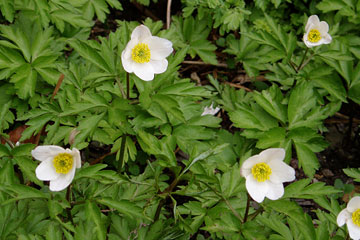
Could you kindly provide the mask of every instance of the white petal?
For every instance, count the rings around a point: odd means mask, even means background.
[[[260,156],[259,154],[257,155],[255,155],[250,157],[243,162],[241,167],[241,171],[242,173],[242,169],[246,169],[248,170],[250,169],[255,165],[259,163],[263,162],[263,160]],[[243,176],[245,176],[244,174]]]
[[[352,220],[353,219],[349,219],[346,223],[347,223],[347,225],[350,237],[353,239],[358,240],[360,239],[360,227],[354,224]]]
[[[131,35],[131,40],[136,39],[140,42],[142,42],[147,38],[151,37],[152,35],[149,29],[149,28],[144,25],[139,25],[141,26],[137,26],[133,31]]]
[[[309,17],[305,28],[305,32],[308,32],[310,29],[311,25],[315,25],[319,23],[320,21],[317,15],[313,15]]]
[[[132,50],[139,42],[136,40],[130,40],[126,46],[122,53],[122,57],[124,57],[126,59],[132,60],[131,59]]]
[[[152,37],[145,40],[144,43],[148,44],[151,54],[151,59],[158,60],[160,60],[165,58],[170,55],[173,51],[172,44],[172,42],[166,39],[154,36],[152,36]]]
[[[324,36],[323,35],[321,40],[323,40],[323,44],[327,44],[331,43],[332,39],[332,38],[327,32]]]
[[[53,164],[53,158],[51,157],[46,160],[41,162],[35,171],[36,175],[36,176],[39,180],[46,181],[50,181],[56,179],[60,174],[56,172],[56,171]]]
[[[351,219],[351,215],[347,210],[346,208],[344,209],[338,214],[337,219],[337,225],[340,227],[344,225],[348,219]]]
[[[168,64],[168,61],[166,59],[158,60],[153,60],[151,59],[149,63],[151,64],[155,74],[159,74],[165,72],[167,68]]]
[[[81,166],[81,158],[79,150],[75,148],[73,148],[72,151],[71,155],[73,156],[74,163],[76,168],[80,168]]]
[[[75,173],[75,168],[73,165],[73,167],[69,172],[68,174],[60,174],[58,178],[54,180],[50,181],[50,183],[49,187],[51,191],[60,191],[64,189],[70,185],[74,177]]]
[[[319,29],[320,33],[327,33],[329,30],[329,26],[327,22],[323,21],[322,21],[317,25],[318,27],[318,31]]]
[[[213,106],[213,102],[209,107],[205,107],[202,114],[201,115],[201,116],[208,115],[213,115],[217,114],[220,110],[220,108],[218,107],[214,108]]]
[[[142,64],[133,62],[133,70],[136,76],[137,76],[141,79],[145,81],[150,81],[154,79],[154,70],[151,64],[149,63],[144,63]]]
[[[55,145],[46,145],[42,146],[39,146],[35,148],[35,149],[31,151],[32,156],[36,159],[40,161],[43,161],[49,158],[49,157],[53,157],[56,155],[65,151],[63,148]]]
[[[260,157],[262,158],[265,163],[267,163],[271,161],[277,160],[279,161],[283,161],[285,157],[285,149],[281,148],[270,148],[265,150],[260,153]]]
[[[133,72],[133,67],[134,61],[130,58],[125,58],[125,49],[122,53],[121,58],[122,64],[124,68],[124,69],[126,72],[131,73]]]
[[[270,176],[270,181],[274,183],[278,183],[289,182],[295,180],[295,170],[291,167],[282,161],[275,160],[268,162],[269,167],[271,168],[272,172]]]
[[[252,175],[248,175],[246,178],[246,188],[249,194],[252,198],[254,200],[259,203],[261,203],[264,199],[268,191],[268,183],[267,181],[263,182],[259,182],[254,179]]]
[[[348,210],[351,214],[352,213],[358,209],[360,208],[360,196],[355,196],[357,197],[354,197],[348,202],[347,207],[347,212]]]
[[[275,184],[268,182],[268,191],[266,195],[265,196],[270,199],[272,200],[276,200],[282,197],[284,193],[284,189],[283,184]]]

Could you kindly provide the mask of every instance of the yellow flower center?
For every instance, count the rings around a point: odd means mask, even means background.
[[[72,169],[73,163],[73,156],[67,153],[61,153],[54,157],[53,162],[55,169],[57,173],[66,174]]]
[[[352,220],[354,224],[360,227],[360,209],[357,209],[356,211],[352,213]]]
[[[321,35],[319,31],[316,29],[311,29],[309,33],[308,34],[308,41],[313,42],[311,43],[315,43],[317,42],[321,39]]]
[[[259,163],[255,165],[254,165],[251,170],[253,177],[259,182],[263,182],[270,179],[270,174],[271,176],[272,171],[268,164],[264,163]]]
[[[138,63],[146,63],[150,61],[151,53],[149,48],[147,44],[143,43],[138,43],[132,50],[132,60],[133,60]]]

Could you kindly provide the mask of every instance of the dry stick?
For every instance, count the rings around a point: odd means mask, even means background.
[[[169,29],[170,28],[171,16],[171,4],[172,0],[168,0],[167,4],[167,8],[166,21],[166,29]]]
[[[59,78],[55,88],[52,95],[51,99],[52,101],[59,90],[64,78],[64,74],[61,74]]]
[[[64,78],[64,74],[61,74],[56,85],[50,100],[50,102],[52,101],[59,90]],[[47,122],[42,128],[37,135],[35,139],[35,143],[37,147],[39,143],[40,142],[40,138],[45,129],[45,128],[47,124]]]
[[[211,65],[219,67],[227,68],[229,66],[225,63],[221,63],[215,64],[206,63],[201,61],[185,61],[181,62],[184,64],[197,65]]]
[[[245,90],[249,92],[252,92],[252,90],[246,87],[241,85],[228,82],[225,82],[225,84],[227,84],[236,88],[240,88]]]

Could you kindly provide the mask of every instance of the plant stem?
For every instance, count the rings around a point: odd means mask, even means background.
[[[246,207],[245,212],[243,223],[245,223],[247,220],[248,215],[249,211],[250,203],[250,196],[251,195],[247,194],[247,203]]]
[[[299,71],[303,69],[309,62],[311,59],[315,54],[314,52],[313,54],[311,54],[309,58],[301,65],[300,64]]]
[[[200,182],[204,184],[210,189],[218,196],[223,200],[232,212],[241,222],[245,222],[235,209],[234,209],[230,203],[226,198],[221,195],[223,194],[218,193],[216,189],[214,189],[208,184],[202,181]]]
[[[298,66],[297,72],[300,71],[300,67],[301,67],[304,61],[307,54],[309,48],[306,48],[306,50],[300,63]]]
[[[124,160],[126,141],[127,134],[124,133],[122,136],[121,142],[120,153],[120,159],[118,168],[118,172],[120,173],[124,163]]]
[[[127,90],[127,95],[126,96],[129,101],[130,97],[130,85],[129,74],[127,71],[126,76]]]
[[[71,184],[67,187],[66,198],[66,199],[70,205],[71,206],[72,206],[71,203]],[[74,224],[73,219],[71,213],[71,209],[72,207],[68,208],[66,208],[66,210],[68,217],[70,220],[72,224]]]
[[[120,159],[118,168],[118,172],[120,173],[124,164],[124,158],[125,152],[126,140],[127,134],[125,133],[123,133],[121,142],[120,153]],[[126,97],[129,101],[130,97],[130,79],[128,71],[126,74],[126,87],[127,85],[126,93]],[[121,86],[119,82],[118,80],[119,87],[120,85]],[[120,86],[120,91],[122,89]]]
[[[290,60],[289,63],[292,68],[293,68],[296,73],[298,73],[298,71],[295,64]]]

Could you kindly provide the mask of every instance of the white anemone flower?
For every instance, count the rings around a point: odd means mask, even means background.
[[[320,21],[317,15],[313,15],[308,18],[308,20],[305,29],[305,33],[303,37],[303,40],[305,44],[308,48],[310,48],[324,44],[328,44],[331,43],[332,39],[328,32],[329,30],[329,25],[324,21]]]
[[[264,199],[266,197],[272,200],[277,200],[283,196],[284,192],[283,182],[289,182],[295,180],[295,170],[283,162],[285,155],[285,150],[282,148],[271,148],[261,152],[260,154],[251,157],[244,161],[241,168],[241,175],[246,178],[246,188],[249,194],[256,202],[261,203]]]
[[[50,181],[49,187],[51,191],[60,191],[64,189],[69,186],[72,181],[74,177],[76,168],[81,168],[81,160],[80,153],[78,149],[74,148],[72,150],[53,145],[45,145],[36,147],[31,153],[33,157],[41,162],[36,169],[36,176],[39,180],[46,181]]]
[[[354,197],[348,202],[347,207],[340,212],[337,217],[337,223],[339,227],[343,226],[346,223],[349,233],[349,234],[352,239],[359,240],[360,238],[360,196],[355,196],[357,197]]]
[[[220,110],[220,108],[218,107],[214,108],[213,106],[213,102],[208,108],[207,105],[204,109],[202,114],[201,115],[201,116],[208,115],[213,115],[217,114]]]
[[[126,47],[123,51],[121,56],[122,64],[125,70],[130,73],[134,72],[136,76],[140,78],[145,81],[150,81],[154,79],[154,74],[159,74],[165,72],[167,68],[168,64],[166,57],[170,55],[173,51],[172,42],[166,39],[158,37],[152,35],[148,27],[141,25],[134,29],[131,35],[131,39],[128,43]]]

